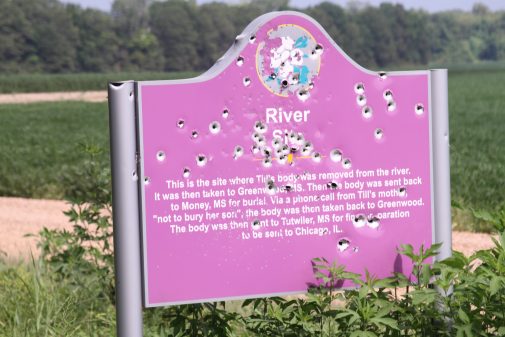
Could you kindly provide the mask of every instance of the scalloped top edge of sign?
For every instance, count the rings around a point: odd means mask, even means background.
[[[248,24],[242,33],[238,35],[233,44],[225,53],[222,57],[218,59],[212,67],[203,73],[197,76],[192,78],[169,80],[141,81],[142,85],[177,84],[183,84],[196,83],[206,81],[216,77],[229,67],[239,57],[241,53],[248,45],[249,37],[254,36],[261,27],[278,17],[283,16],[294,16],[302,18],[308,21],[321,31],[324,36],[337,51],[353,66],[357,69],[366,74],[373,75],[377,75],[379,71],[373,71],[362,66],[353,59],[340,47],[320,24],[313,18],[303,13],[294,11],[278,11],[264,14],[258,17]],[[387,71],[388,76],[401,76],[427,74],[431,70],[411,70],[407,71]]]

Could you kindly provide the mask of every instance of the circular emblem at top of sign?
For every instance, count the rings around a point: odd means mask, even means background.
[[[309,92],[313,85],[313,79],[318,75],[320,70],[321,56],[323,50],[322,46],[317,43],[314,38],[307,30],[300,26],[292,24],[284,24],[267,32],[267,38],[258,44],[256,56],[256,67],[258,75],[261,81],[267,89],[278,96],[287,97],[291,95],[296,95],[303,101],[309,97]]]

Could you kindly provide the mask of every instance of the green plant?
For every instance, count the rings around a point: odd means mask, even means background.
[[[439,248],[439,244],[426,248],[421,246],[417,252],[410,244],[400,245],[399,254],[411,260],[413,267],[411,275],[396,273],[387,279],[378,279],[365,271],[364,276],[346,272],[344,267],[323,258],[313,259],[314,275],[317,282],[310,287],[307,295],[296,299],[274,298],[247,300],[243,305],[251,313],[244,318],[247,329],[259,336],[424,336],[505,336],[505,249],[505,236],[503,211],[492,213],[478,213],[494,225],[499,234],[492,249],[480,251],[469,257],[457,252],[445,260],[432,262]],[[348,289],[339,290],[343,286]]]
[[[186,336],[206,336],[210,337],[215,336],[232,336],[233,332],[233,323],[240,318],[238,314],[226,310],[226,302],[215,302],[213,303],[192,304],[166,308],[150,309],[146,314],[146,326],[151,326],[147,329],[154,329],[157,336],[183,337]]]
[[[75,336],[75,337],[112,335],[115,327],[113,307],[100,300],[99,289],[100,285],[88,278],[79,288],[65,280],[55,278],[42,261],[32,260],[31,264],[10,266],[0,261],[0,337],[25,337],[29,336],[44,337]]]
[[[433,282],[436,277],[437,263],[431,264],[431,260],[438,254],[438,249],[442,246],[439,244],[435,244],[426,249],[422,244],[417,253],[416,253],[411,245],[402,245],[398,253],[410,259],[413,265],[413,269],[411,275],[395,274],[395,281],[396,285],[406,289],[405,295],[396,299],[399,307],[399,324],[403,331],[413,331],[419,336],[443,336],[448,333],[448,329],[444,315],[446,310],[441,304],[442,297],[440,292],[433,288]]]
[[[395,309],[394,304],[389,301],[391,294],[387,288],[392,287],[389,279],[379,280],[367,272],[363,281],[358,274],[346,272],[344,266],[339,266],[334,262],[330,264],[326,259],[314,259],[316,269],[315,277],[322,282],[314,300],[313,294],[308,298],[320,303],[317,298],[322,295],[323,303],[319,306],[326,309],[328,323],[327,336],[373,336],[381,332],[387,333],[398,329],[396,320],[385,316],[391,314]],[[345,286],[345,281],[349,282],[348,287],[354,286],[359,288],[338,292],[337,287]],[[337,299],[345,304],[339,309],[332,305]]]
[[[73,225],[72,231],[64,230],[52,230],[45,228],[40,232],[40,247],[43,260],[64,280],[70,280],[77,286],[81,286],[90,278],[96,279],[100,283],[100,287],[103,291],[102,296],[108,298],[110,302],[114,303],[112,228],[111,192],[109,169],[103,165],[104,161],[98,159],[105,154],[102,149],[94,145],[82,145],[82,150],[86,157],[81,167],[74,174],[73,180],[78,182],[69,189],[68,199],[72,207],[65,213]]]
[[[492,218],[499,232],[497,240],[493,238],[494,248],[477,252],[467,259],[460,254],[456,254],[451,258],[439,264],[443,277],[439,278],[438,284],[446,288],[450,278],[454,284],[454,291],[446,299],[454,324],[454,328],[458,336],[505,336],[505,330],[505,284],[505,232],[503,228],[503,210],[495,214]]]

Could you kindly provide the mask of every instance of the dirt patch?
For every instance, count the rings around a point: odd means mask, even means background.
[[[71,229],[72,224],[68,222],[67,217],[62,213],[70,207],[67,202],[56,200],[43,200],[1,197],[0,200],[0,251],[3,251],[11,259],[28,258],[32,252],[36,257],[37,253],[36,243],[37,239],[33,237],[25,237],[26,234],[36,234],[44,227],[52,229]],[[490,234],[462,232],[453,232],[453,249],[457,250],[469,255],[475,251],[492,247],[493,243]]]
[[[470,255],[474,252],[490,248],[494,246],[491,235],[483,233],[459,232],[453,232],[453,249],[462,252],[466,255]]]
[[[9,259],[24,258],[30,257],[31,252],[37,256],[37,247],[36,249],[37,238],[33,237],[26,237],[27,234],[36,234],[44,227],[55,229],[71,228],[71,226],[63,212],[70,207],[66,202],[57,200],[45,200],[14,198],[0,198],[0,250],[7,255]]]
[[[83,91],[81,92],[63,92],[41,93],[24,93],[4,94],[0,94],[0,104],[24,104],[42,102],[71,101],[98,102],[103,102],[107,101],[107,91]]]

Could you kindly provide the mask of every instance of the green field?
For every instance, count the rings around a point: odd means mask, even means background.
[[[92,143],[106,148],[108,144],[108,130],[107,105],[103,103],[62,102],[24,105],[0,105],[0,151],[2,159],[0,165],[0,195],[11,196],[45,198],[63,198],[69,189],[68,182],[78,177],[78,170],[83,159],[79,144]],[[505,172],[505,134],[503,130],[505,123],[505,100],[502,92],[505,69],[501,67],[496,69],[467,70],[463,69],[452,71],[449,78],[452,199],[457,203],[469,208],[493,210],[505,206],[505,190],[502,186]],[[106,154],[102,160],[108,160]]]
[[[194,72],[174,72],[170,73],[158,72],[142,72],[140,73],[106,73],[102,74],[98,73],[64,74],[28,74],[4,75],[0,74],[0,93],[44,92],[56,92],[102,90],[107,90],[106,84],[111,81],[138,80],[164,80],[194,77],[198,74]]]
[[[505,135],[503,131],[505,124],[505,100],[503,94],[505,69],[498,70],[463,71],[451,73],[449,79],[450,131],[451,153],[451,180],[453,200],[475,208],[495,208],[505,206],[504,176],[505,172]]]
[[[53,92],[83,91],[106,90],[106,84],[111,81],[138,80],[164,80],[196,77],[200,72],[132,72],[130,73],[99,73],[55,74],[0,74],[0,94],[5,93]],[[449,68],[452,73],[455,74],[467,71],[473,71],[483,72],[490,71],[505,71],[505,63],[501,62],[496,62],[488,63],[483,62],[473,65],[450,65],[452,66],[433,64],[429,68]],[[386,70],[410,70],[420,68],[416,65],[400,65]]]
[[[41,198],[62,198],[70,187],[68,179],[77,179],[76,174],[82,162],[83,151],[80,144],[96,144],[108,148],[108,109],[106,103],[61,102],[23,105],[0,105],[0,151],[2,159],[0,165],[0,195]]]

